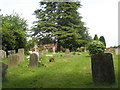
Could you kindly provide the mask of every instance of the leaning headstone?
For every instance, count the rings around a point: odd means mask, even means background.
[[[12,54],[8,56],[8,65],[11,66],[18,66],[19,62],[19,55],[15,54]]]
[[[102,54],[95,54],[91,56],[92,70],[92,77],[94,84],[111,84],[115,83],[115,78],[114,69],[113,62],[113,58],[111,53],[104,53]]]
[[[32,53],[30,56],[29,66],[32,67],[38,67],[39,61],[39,57],[36,53]]]
[[[1,62],[0,63],[0,80],[3,79],[3,81],[7,73],[8,65]]]
[[[18,49],[18,54],[20,57],[20,61],[23,61],[24,59],[24,49]]]

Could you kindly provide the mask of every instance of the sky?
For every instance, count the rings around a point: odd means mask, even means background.
[[[84,23],[85,21],[85,25],[88,29],[89,34],[94,38],[95,33],[96,35],[97,33],[98,37],[103,36],[105,37],[107,47],[113,46],[117,46],[118,44],[118,1],[120,0],[80,0],[82,5],[82,7],[78,10],[80,14],[83,17],[82,20]],[[8,14],[12,14],[13,12],[13,11],[18,13],[22,18],[26,19],[29,26],[28,28],[31,28],[33,21],[36,21],[36,19],[34,15],[33,16],[34,9],[35,11],[38,7],[39,9],[39,1],[41,0],[0,0],[0,7],[1,11],[0,14],[2,13],[3,15]]]

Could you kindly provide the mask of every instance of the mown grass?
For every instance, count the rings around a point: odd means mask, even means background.
[[[6,77],[2,84],[3,88],[117,88],[118,86],[118,56],[116,55],[114,55],[114,66],[116,78],[116,83],[113,85],[94,85],[92,81],[91,70],[91,61],[90,57],[88,53],[83,52],[81,55],[73,55],[70,57],[64,57],[64,53],[58,53],[53,56],[55,60],[55,62],[49,62],[48,59],[51,58],[44,55],[41,55],[41,63],[38,68],[34,68],[28,67],[29,61],[26,57],[24,61],[20,63],[18,67],[10,67],[8,68],[8,72]],[[2,62],[7,63],[7,59],[3,59],[5,60],[1,60]],[[63,56],[57,56],[61,54]],[[49,54],[51,54],[50,52]]]

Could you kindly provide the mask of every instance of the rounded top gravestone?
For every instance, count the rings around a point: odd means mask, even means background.
[[[39,58],[39,57],[36,53],[32,53],[30,56],[30,61],[29,66],[32,67],[38,67],[38,66],[39,62],[38,64]]]

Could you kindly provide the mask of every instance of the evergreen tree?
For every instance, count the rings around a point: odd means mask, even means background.
[[[94,39],[95,40],[99,40],[97,34],[95,34]]]
[[[104,36],[100,36],[99,40],[104,43],[104,44],[106,48],[106,44]]]
[[[40,5],[42,8],[35,11],[35,14],[38,19],[38,21],[36,23],[35,27],[33,27],[34,34],[32,35],[38,37],[38,39],[46,37],[46,35],[50,37],[54,37],[54,41],[56,41],[58,45],[58,50],[60,50],[60,46],[71,49],[74,47],[79,47],[86,44],[90,39],[88,32],[86,27],[84,27],[84,22],[81,21],[82,16],[79,16],[78,9],[81,5],[80,2],[48,2],[40,2]]]

